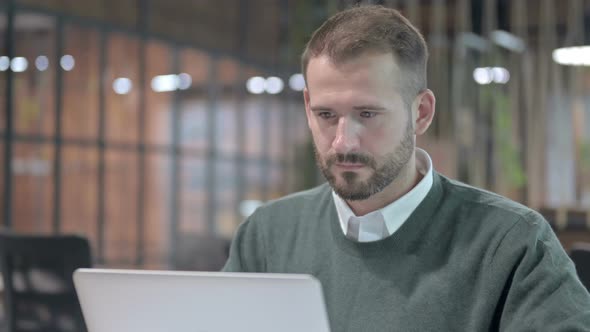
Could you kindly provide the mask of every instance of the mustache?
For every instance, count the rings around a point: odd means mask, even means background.
[[[336,163],[348,163],[361,164],[366,165],[370,167],[375,168],[375,162],[373,158],[369,156],[363,154],[355,153],[342,154],[338,153],[339,154],[334,154],[328,157],[326,161],[327,166],[329,167]]]

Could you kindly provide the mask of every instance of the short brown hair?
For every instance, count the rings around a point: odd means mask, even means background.
[[[428,54],[427,46],[420,32],[404,17],[397,10],[381,6],[369,5],[364,5],[345,10],[336,14],[331,17],[313,33],[302,55],[302,73],[307,78],[307,67],[311,58],[326,55],[336,63],[344,62],[368,52],[391,53],[402,70],[409,74],[411,78],[403,88],[404,98],[412,98],[427,87],[426,69]]]

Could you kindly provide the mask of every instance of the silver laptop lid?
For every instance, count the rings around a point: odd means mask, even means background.
[[[74,281],[84,316],[89,332],[126,332],[131,331],[154,332],[159,331],[222,332],[247,331],[270,332],[297,332],[306,331],[329,332],[328,321],[321,286],[318,280],[308,275],[205,272],[152,271],[140,270],[78,269],[74,274]]]

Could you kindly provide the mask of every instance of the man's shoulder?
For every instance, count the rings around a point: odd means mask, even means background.
[[[487,216],[493,216],[498,223],[512,225],[517,222],[522,222],[534,224],[538,224],[538,220],[545,220],[538,212],[518,202],[493,192],[480,188],[469,185],[459,181],[447,178],[441,175],[441,184],[445,193],[446,198],[454,203],[454,205],[459,206],[470,214],[481,214],[482,217]]]

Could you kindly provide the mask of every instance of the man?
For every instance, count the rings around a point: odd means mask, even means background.
[[[426,87],[427,48],[421,34],[395,10],[374,6],[365,6],[347,10],[333,16],[314,33],[305,50],[302,61],[306,84],[304,95],[306,113],[315,146],[317,162],[329,183],[270,203],[258,209],[237,231],[224,271],[295,273],[312,274],[322,282],[332,331],[485,331],[492,330],[571,331],[590,330],[590,296],[578,279],[574,267],[547,223],[538,213],[500,196],[453,181],[435,172],[428,153],[415,147],[415,138],[427,131],[435,112],[435,96]]]

